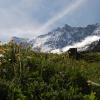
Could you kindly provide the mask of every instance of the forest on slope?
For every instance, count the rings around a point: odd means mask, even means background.
[[[61,54],[38,53],[32,51],[31,48],[32,47],[24,48],[19,45],[14,44],[16,43],[11,42],[10,43],[2,45],[0,45],[0,100],[100,100],[100,86],[95,84],[93,84],[93,82],[99,84],[100,82],[100,52],[81,52],[80,55],[81,55],[78,60],[73,56],[69,56],[68,52]]]

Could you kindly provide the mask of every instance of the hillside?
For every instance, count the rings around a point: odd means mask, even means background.
[[[55,54],[47,53],[49,54],[43,53],[38,53],[34,52],[29,48],[24,48],[14,43],[15,44],[11,43],[0,46],[0,48],[3,48],[5,52],[1,58],[0,56],[0,99],[3,100],[53,100],[99,100],[100,98],[100,87],[93,84],[92,85],[93,82],[99,84],[100,84],[100,52],[81,52],[79,58],[80,59],[75,59],[74,56],[75,55],[69,56],[68,52],[60,54]],[[90,82],[88,84],[88,81],[92,81]]]

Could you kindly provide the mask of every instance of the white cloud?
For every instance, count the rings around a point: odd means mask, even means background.
[[[69,45],[65,47],[60,50],[60,49],[53,50],[50,52],[55,53],[61,54],[59,53],[64,52],[65,52],[69,50],[71,48],[76,48],[80,51],[86,50],[89,45],[95,41],[98,41],[100,38],[100,36],[92,35],[94,36],[89,36],[85,38],[85,39],[80,42],[75,43],[71,45]]]
[[[69,46],[64,47],[62,50],[63,52],[67,51],[71,48],[78,48],[78,50],[82,50],[84,48],[85,50],[88,46],[89,45],[93,42],[99,40],[100,38],[100,36],[93,35],[95,36],[89,36],[87,37],[83,40],[82,41]]]

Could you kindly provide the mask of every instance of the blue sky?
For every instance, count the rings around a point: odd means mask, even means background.
[[[37,35],[46,33],[51,30],[55,28],[60,26],[64,26],[64,24],[68,24],[72,26],[85,26],[88,24],[100,23],[100,0],[0,0],[0,39],[1,41],[5,41],[9,39],[10,37],[15,36],[23,37],[27,38],[31,38]]]

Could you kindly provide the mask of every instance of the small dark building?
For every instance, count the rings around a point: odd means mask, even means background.
[[[77,48],[70,48],[68,51],[69,57],[71,57],[77,59],[78,59],[78,55],[79,55],[77,51]]]

